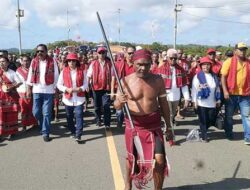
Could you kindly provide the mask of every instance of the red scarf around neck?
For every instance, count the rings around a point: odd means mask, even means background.
[[[70,70],[70,68],[68,66],[63,69],[63,81],[64,85],[68,88],[72,88],[73,87],[71,75]],[[76,86],[79,87],[83,86],[84,75],[84,71],[80,68],[77,67],[76,70],[77,74],[76,75]],[[65,91],[65,96],[67,99],[71,99],[72,98],[72,94],[70,94],[66,92]],[[82,91],[77,93],[77,96],[82,97],[86,96],[84,95],[86,94]]]
[[[47,56],[46,58],[47,64],[46,64],[45,79],[46,85],[50,85],[54,83],[54,63],[53,59]],[[32,69],[31,82],[34,83],[39,83],[40,81],[40,76],[39,65],[39,61],[38,57],[37,57],[33,59],[31,65]]]
[[[28,74],[28,69],[21,67],[20,66],[17,70],[18,73],[23,77],[26,82]]]
[[[237,77],[237,68],[238,60],[236,56],[233,56],[231,60],[231,63],[227,79],[227,85],[229,93],[233,93],[236,87]],[[250,62],[247,58],[245,61],[246,73],[246,75],[243,87],[243,96],[249,96],[250,94]]]
[[[163,65],[158,68],[157,72],[159,75],[160,73],[163,78],[165,82],[165,88],[167,89],[171,89],[172,87],[172,74],[171,67],[169,63],[165,62]],[[175,68],[176,82],[177,87],[180,88],[186,85],[187,85],[187,77],[183,68],[177,64],[175,64]]]
[[[6,75],[5,75],[3,70],[1,68],[0,71],[0,82],[2,86],[3,84],[7,85],[7,86],[12,84],[12,83]]]
[[[1,68],[0,71],[0,100],[4,101],[5,102],[13,102],[17,103],[19,97],[17,92],[16,89],[11,90],[11,91],[6,93],[2,91],[2,85],[11,86],[12,84],[12,83],[9,78],[5,75],[3,70]],[[18,111],[16,109],[18,108],[14,107],[16,108],[13,107],[14,111]],[[9,109],[8,111],[10,111]]]

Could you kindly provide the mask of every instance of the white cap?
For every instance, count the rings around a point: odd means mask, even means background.
[[[177,50],[176,50],[172,48],[170,49],[168,49],[167,53],[167,57],[171,57],[175,54],[177,54]]]
[[[136,46],[136,51],[142,49],[142,47],[140,46]]]

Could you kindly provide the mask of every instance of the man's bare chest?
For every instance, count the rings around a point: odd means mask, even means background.
[[[144,98],[149,99],[157,97],[158,92],[157,87],[157,85],[152,83],[150,84],[146,84],[140,83],[140,84],[128,86],[130,87],[126,90],[128,95],[128,98],[132,100],[139,100]]]

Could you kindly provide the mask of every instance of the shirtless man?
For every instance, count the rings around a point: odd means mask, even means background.
[[[167,162],[165,152],[163,136],[160,125],[161,119],[159,108],[162,112],[162,114],[168,129],[168,135],[172,137],[172,134],[170,128],[170,117],[168,104],[166,98],[165,84],[161,76],[150,73],[151,61],[151,54],[149,51],[141,49],[134,53],[133,58],[135,73],[134,73],[124,78],[122,86],[124,90],[124,94],[118,93],[117,97],[114,103],[116,109],[121,109],[127,101],[135,129],[133,130],[130,125],[128,118],[126,116],[125,123],[126,124],[125,135],[127,152],[126,169],[126,184],[125,189],[128,190],[132,189],[132,179],[136,187],[140,189],[146,185],[146,184],[153,176],[155,189],[162,189],[164,178],[168,171]],[[145,158],[141,158],[138,153],[133,142],[134,133],[140,138],[140,140]],[[147,161],[145,163],[141,160]]]

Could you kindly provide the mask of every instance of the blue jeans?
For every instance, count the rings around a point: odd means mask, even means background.
[[[225,125],[224,127],[226,136],[230,137],[231,136],[233,135],[233,115],[237,107],[239,106],[241,115],[244,132],[244,138],[250,140],[250,96],[231,95],[230,94],[230,98],[227,100],[225,100]]]
[[[106,93],[109,93],[109,91],[103,90],[96,90],[98,91],[93,91],[94,104],[95,110],[95,115],[96,121],[98,124],[101,120],[101,109],[103,105],[104,113],[104,125],[106,126],[110,126],[111,116],[110,103],[111,105],[110,96]]]
[[[35,93],[33,95],[33,107],[32,111],[35,118],[36,118],[41,129],[41,132],[43,136],[48,136],[50,132],[51,123],[52,113],[53,106],[54,94]]]
[[[65,105],[66,114],[67,120],[67,124],[68,128],[71,132],[71,133],[77,137],[81,137],[82,136],[83,122],[84,124],[83,117],[83,104],[82,104],[78,106],[69,106]],[[74,111],[75,113],[75,123],[74,120]],[[76,122],[76,126],[75,124]]]
[[[123,109],[119,110],[116,110],[117,123],[119,127],[122,127],[124,120],[124,113]]]

